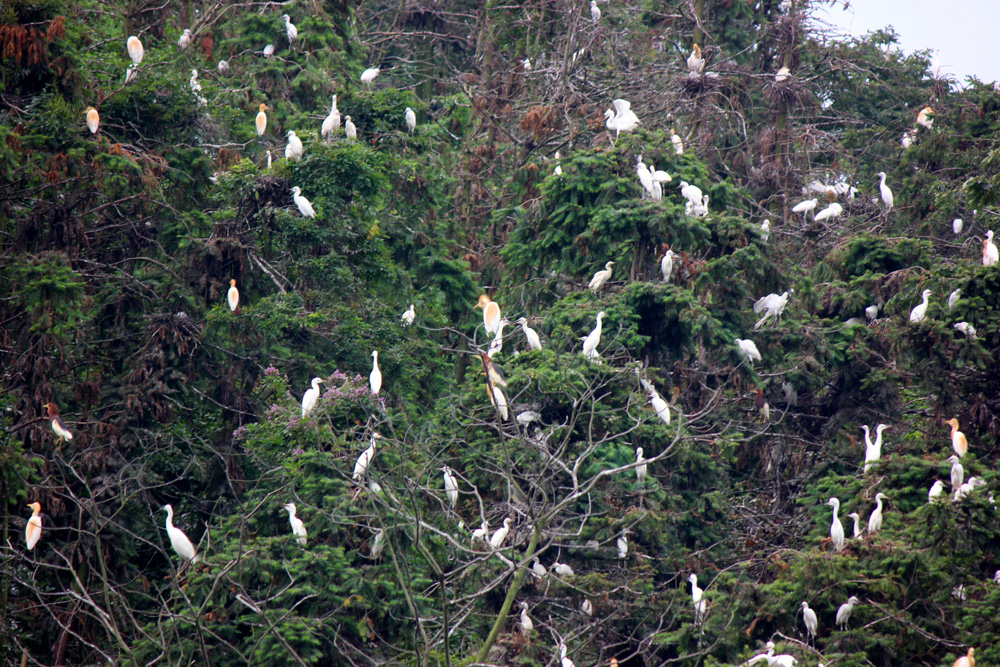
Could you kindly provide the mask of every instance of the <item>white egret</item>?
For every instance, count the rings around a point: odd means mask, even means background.
[[[628,555],[628,543],[627,536],[624,532],[622,535],[618,537],[616,543],[618,554],[618,559],[626,559]]]
[[[669,283],[673,272],[673,261],[676,254],[671,249],[667,249],[664,254],[663,258],[661,259],[660,266],[664,282]]]
[[[836,202],[832,202],[823,210],[819,213],[814,215],[814,220],[818,222],[836,219],[843,211],[842,206]]]
[[[202,86],[198,80],[198,71],[195,69],[191,69],[191,76],[189,81],[189,85],[192,91],[196,93],[202,90]]]
[[[380,529],[374,536],[370,544],[371,556],[373,559],[378,560],[383,552],[387,543],[385,539],[384,530]]]
[[[486,543],[488,538],[489,532],[488,522],[484,519],[481,524],[480,528],[473,531],[471,537],[472,542],[481,541]]]
[[[781,83],[785,81],[789,78],[790,74],[790,68],[782,66],[776,73],[775,76],[775,83]]]
[[[490,299],[486,294],[482,294],[478,299],[477,303],[474,308],[483,308],[483,317],[484,327],[487,333],[494,334],[498,327],[501,317],[500,309],[498,304]]]
[[[291,160],[300,161],[304,152],[304,148],[302,142],[297,136],[295,132],[290,130],[287,134],[287,143],[285,149],[285,154],[286,160]]]
[[[838,512],[840,507],[840,501],[835,497],[831,497],[827,504],[833,507],[833,513],[830,534],[833,545],[837,552],[843,550],[845,542],[845,536],[843,526],[838,516]]]
[[[762,243],[766,244],[768,242],[770,230],[770,221],[766,218],[760,225]]]
[[[662,200],[662,186],[660,182],[654,179],[651,184],[652,188],[650,194],[652,200],[657,201]]]
[[[703,198],[702,190],[696,186],[690,185],[685,181],[681,181],[679,186],[682,196],[690,202],[692,206],[696,206],[701,205]]]
[[[527,410],[516,415],[516,422],[523,427],[530,423],[540,421],[541,415],[538,413],[533,411]]]
[[[308,218],[316,218],[316,213],[308,199],[301,195],[301,190],[298,186],[292,187],[292,195],[293,201],[302,215]]]
[[[647,465],[645,462],[643,448],[641,447],[636,447],[636,463],[638,464],[635,468],[636,476],[639,486],[644,486],[647,474]]]
[[[754,360],[761,361],[762,359],[760,352],[753,341],[749,339],[742,339],[736,338],[734,342],[735,342],[741,355],[745,356],[751,367],[754,365]]]
[[[172,505],[168,504],[162,508],[167,512],[167,516],[165,524],[169,539],[174,550],[185,562],[197,563],[199,559],[197,555],[193,544],[183,531],[173,525],[173,510]]]
[[[563,577],[575,576],[575,572],[569,565],[555,561],[551,568],[554,573],[558,576]]]
[[[928,493],[928,503],[935,502],[933,501],[943,495],[944,488],[944,483],[940,480],[936,479],[932,485]]]
[[[683,142],[680,136],[675,133],[673,129],[670,129],[670,138],[676,155],[683,155],[684,151]]]
[[[92,134],[96,134],[98,130],[100,118],[98,111],[93,107],[87,107],[85,114],[86,124],[89,130]]]
[[[920,110],[916,119],[916,124],[930,130],[933,125],[935,113],[931,107],[928,106]]]
[[[965,224],[961,218],[955,218],[952,223],[953,233],[957,235],[961,233]]]
[[[231,278],[230,287],[227,294],[227,300],[231,311],[235,311],[237,309],[239,301],[239,292],[236,286],[236,280]]]
[[[531,567],[533,575],[537,578],[541,578],[547,575],[548,569],[542,564],[541,564],[537,558],[535,558]]]
[[[348,139],[353,140],[357,140],[357,129],[355,125],[352,121],[350,115],[345,116],[344,123],[345,135]]]
[[[689,580],[692,586],[692,598],[695,614],[695,624],[699,623],[703,620],[707,606],[707,601],[704,597],[704,593],[697,583],[697,575],[693,573],[689,576]]]
[[[50,421],[51,428],[56,435],[59,442],[71,441],[74,436],[66,424],[62,419],[57,405],[53,401],[43,405],[42,407],[47,409],[47,416]]]
[[[961,295],[961,289],[959,288],[953,291],[949,296],[948,301],[948,305],[949,311],[952,310],[959,300]]]
[[[860,600],[856,596],[851,596],[847,602],[840,606],[837,612],[835,620],[837,626],[844,630],[845,630],[855,605],[860,604]]]
[[[774,654],[775,646],[773,642],[769,641],[765,644],[766,653],[760,653],[747,660],[744,664],[748,667],[759,662],[767,662],[768,667],[772,667],[774,660]]]
[[[596,325],[590,334],[583,339],[583,347],[582,354],[589,359],[598,359],[599,355],[596,349],[601,339],[602,327],[602,320],[605,314],[603,310],[597,314],[596,321]]]
[[[450,507],[454,510],[456,506],[458,498],[458,482],[448,466],[441,467],[443,474],[444,486]]]
[[[964,480],[964,467],[961,465],[959,456],[953,454],[948,459],[952,464],[950,471],[950,479],[952,487],[952,491],[956,491],[962,484]]]
[[[141,64],[144,54],[144,48],[140,40],[135,36],[130,36],[127,40],[127,51],[130,58],[135,66]]]
[[[332,99],[331,111],[324,120],[321,127],[321,136],[328,137],[332,136],[333,131],[337,129],[341,126],[341,116],[338,108],[337,107],[337,96],[333,94]]]
[[[886,495],[880,492],[876,496],[877,507],[872,513],[869,519],[868,526],[868,530],[869,534],[873,534],[881,529],[883,518],[883,514],[882,501],[890,499]]]
[[[179,38],[178,43],[179,48],[182,50],[186,49],[192,42],[192,34],[190,29],[185,29]]]
[[[509,533],[512,520],[510,517],[504,519],[503,526],[500,528],[491,536],[489,544],[494,549],[499,549],[503,544]]]
[[[263,48],[262,53],[265,58],[268,58],[274,54],[275,48],[274,44],[268,44]]]
[[[871,439],[869,428],[866,424],[862,426],[865,436],[866,447],[865,460],[865,472],[867,473],[872,464],[878,461],[881,455],[882,439],[882,432],[890,427],[884,424],[878,424],[876,428],[876,438],[874,443]]]
[[[705,63],[700,46],[697,43],[693,45],[693,49],[686,62],[689,72],[696,74],[702,73],[705,67]]]
[[[408,309],[402,314],[401,318],[401,322],[406,326],[412,325],[415,319],[415,313],[414,304],[410,304]]]
[[[925,319],[927,310],[929,305],[929,297],[932,293],[930,289],[925,289],[922,293],[922,303],[914,307],[911,311],[909,317],[909,321],[912,323],[917,323],[921,322]]]
[[[589,599],[585,598],[581,604],[581,609],[582,613],[589,617],[593,617],[593,606]]]
[[[994,233],[992,230],[988,230],[986,239],[983,244],[982,259],[983,266],[992,266],[996,264],[1000,261],[1000,252],[998,252],[998,248],[993,241]]]
[[[267,122],[267,118],[266,111],[270,109],[266,104],[262,103],[259,106],[259,111],[255,119],[255,125],[258,136],[262,136],[266,130]]]
[[[862,534],[862,530],[860,527],[860,515],[855,512],[846,515],[853,519],[853,538],[856,539],[860,538]]]
[[[913,143],[916,137],[916,133],[914,129],[910,129],[905,131],[901,138],[900,143],[904,149],[908,149]]]
[[[985,485],[986,481],[972,475],[965,483],[964,482],[954,494],[953,499],[955,502],[959,502],[973,492],[976,486]]]
[[[656,169],[654,165],[650,162],[649,169],[650,175],[655,183],[668,183],[672,181],[672,177],[667,172]]]
[[[567,648],[564,643],[560,642],[560,667],[575,667],[575,663],[571,659],[567,657]]]
[[[814,610],[809,607],[807,601],[803,601],[801,604],[803,618],[807,633],[807,640],[815,641],[818,627],[818,618]]]
[[[131,64],[126,68],[125,84],[126,86],[130,84],[135,80],[137,73],[137,67],[135,64]]]
[[[42,534],[41,506],[39,502],[34,502],[27,505],[32,511],[32,516],[28,519],[25,531],[25,535],[27,550],[30,551],[36,546],[40,539]]]
[[[531,350],[541,350],[542,346],[539,335],[535,330],[528,326],[527,320],[525,317],[521,317],[515,322],[521,325],[523,331]]]
[[[612,266],[616,263],[613,261],[608,261],[605,266],[605,270],[597,271],[592,278],[588,286],[591,291],[598,292],[607,282],[610,278],[612,273]]]
[[[964,334],[969,339],[976,339],[976,331],[973,325],[967,322],[963,321],[954,324],[953,327],[957,330]]]
[[[320,394],[320,384],[324,382],[323,378],[314,377],[311,382],[311,388],[304,393],[301,403],[301,414],[302,418],[307,417],[315,408],[318,402]]]
[[[220,60],[217,66],[217,70],[220,75],[223,75],[229,72],[230,68],[228,61],[224,60]]]
[[[669,407],[666,401],[655,391],[650,391],[650,398],[651,404],[658,417],[667,425],[669,426],[671,417],[670,416]]]
[[[701,203],[692,205],[689,214],[696,217],[706,217],[709,211],[709,199],[708,195],[703,195]]]
[[[266,152],[266,156],[267,162],[266,161],[267,169],[268,170],[270,170],[272,165],[272,157],[269,148]]]
[[[299,544],[305,546],[308,538],[307,531],[303,521],[296,516],[296,505],[293,503],[288,503],[281,506],[289,513],[289,520],[293,534]]]
[[[369,447],[365,449],[356,461],[352,476],[353,481],[358,482],[364,477],[371,464],[376,452],[376,442],[383,437],[379,433],[374,433],[371,438]]]
[[[879,186],[880,190],[881,198],[886,207],[886,214],[890,213],[893,206],[894,199],[892,191],[886,184],[886,176],[885,172],[879,172],[880,182]]]
[[[371,354],[373,358],[373,367],[369,377],[371,394],[377,397],[382,385],[382,375],[378,363],[378,351],[374,350]]]
[[[793,213],[798,213],[804,216],[810,212],[814,212],[818,204],[818,199],[814,197],[814,199],[802,201],[791,209]]]
[[[870,323],[875,320],[878,314],[878,306],[873,304],[865,308],[865,313]]]
[[[596,0],[591,0],[590,5],[590,10],[592,19],[595,23],[599,21],[601,17],[601,12],[597,5]]]
[[[498,325],[497,330],[487,352],[487,356],[493,357],[501,352],[503,348],[503,329],[510,322],[502,318]]]
[[[378,76],[380,72],[380,68],[367,68],[362,72],[360,79],[363,85],[371,89],[371,85],[374,79]]]
[[[521,607],[520,620],[520,626],[523,634],[528,635],[535,628],[532,621],[528,614],[528,603],[523,601],[519,603]]]
[[[645,192],[652,196],[653,190],[653,180],[652,175],[649,169],[642,160],[642,156],[640,156],[636,168],[637,173],[641,186]]]
[[[779,320],[788,301],[789,295],[795,290],[789,290],[780,295],[770,294],[757,300],[753,307],[754,312],[758,314],[765,310],[763,317],[753,326],[754,330],[759,329],[769,318],[773,318],[772,326],[776,325]]]
[[[405,110],[405,122],[408,128],[409,134],[413,135],[415,130],[417,121],[415,112],[410,108],[408,106]]]
[[[289,15],[286,14],[281,17],[285,24],[286,28],[286,34],[290,47],[298,35],[298,31],[295,25],[291,23]]]
[[[951,438],[953,449],[960,458],[965,456],[968,451],[968,443],[965,434],[959,430],[959,423],[956,417],[944,422],[951,426]]]
[[[609,110],[605,111],[606,125],[607,129],[615,131],[616,139],[621,132],[631,132],[641,123],[635,113],[631,111],[629,102],[623,99],[615,99],[613,104],[615,111]]]
[[[975,667],[975,656],[974,658],[975,649],[971,647],[968,650],[966,655],[959,658],[954,662],[953,667]]]

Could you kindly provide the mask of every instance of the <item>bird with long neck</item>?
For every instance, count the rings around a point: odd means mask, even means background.
[[[959,458],[964,457],[968,451],[968,443],[965,434],[959,430],[959,423],[957,418],[952,418],[945,423],[951,426],[951,438],[953,448]]]

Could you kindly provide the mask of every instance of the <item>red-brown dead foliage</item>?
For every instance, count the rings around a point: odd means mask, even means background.
[[[561,118],[555,113],[555,109],[551,106],[536,106],[530,108],[521,119],[520,124],[520,129],[524,132],[532,134],[536,141],[543,141],[561,128]]]

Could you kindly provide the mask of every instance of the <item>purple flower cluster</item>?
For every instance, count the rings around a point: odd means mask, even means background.
[[[247,431],[246,427],[242,425],[233,431],[232,435],[233,439],[239,439],[245,436]]]
[[[265,376],[270,376],[279,375],[280,371],[276,368],[272,366],[269,366],[269,367],[265,369]]]
[[[293,458],[297,458],[299,456],[304,454],[305,452],[306,451],[300,448],[296,448],[291,453]]]
[[[280,405],[272,404],[268,409],[265,415],[268,421],[271,421],[282,409]]]

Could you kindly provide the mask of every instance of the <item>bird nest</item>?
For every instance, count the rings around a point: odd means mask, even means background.
[[[722,84],[722,79],[717,73],[711,72],[698,73],[692,72],[688,72],[683,78],[682,85],[682,89],[684,93],[691,97],[695,97],[700,94],[719,89]]]

